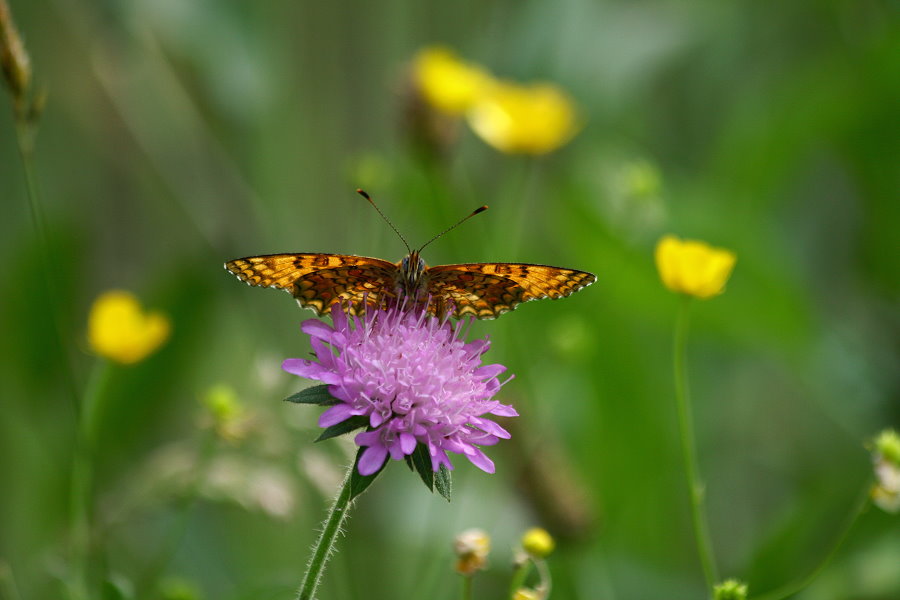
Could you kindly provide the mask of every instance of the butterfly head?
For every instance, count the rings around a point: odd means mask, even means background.
[[[426,267],[424,260],[420,257],[418,251],[414,251],[403,258],[400,264],[400,279],[399,284],[407,294],[412,293],[420,289],[420,283],[422,280],[422,276],[425,271]]]

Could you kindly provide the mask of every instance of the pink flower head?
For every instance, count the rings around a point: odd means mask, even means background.
[[[287,372],[327,384],[329,394],[338,401],[319,417],[319,426],[330,427],[354,416],[367,416],[369,429],[355,436],[356,445],[366,448],[359,460],[359,473],[367,476],[378,471],[388,457],[398,460],[413,453],[419,443],[428,449],[433,470],[438,471],[441,465],[453,469],[446,452],[462,454],[480,469],[493,474],[495,465],[479,448],[511,437],[508,432],[484,415],[519,416],[514,408],[492,399],[503,384],[497,378],[507,368],[499,364],[481,365],[481,356],[490,346],[487,338],[466,343],[462,338],[462,321],[453,326],[446,320],[429,316],[420,310],[404,310],[400,307],[368,309],[365,316],[351,319],[335,305],[331,311],[333,327],[313,318],[301,324],[301,330],[309,335],[317,360],[286,359],[282,367]]]

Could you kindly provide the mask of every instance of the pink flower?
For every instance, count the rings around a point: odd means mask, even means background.
[[[413,453],[419,443],[427,449],[434,472],[442,465],[452,470],[447,451],[462,454],[476,466],[489,473],[494,473],[494,463],[479,449],[510,437],[506,430],[484,415],[509,417],[518,416],[514,408],[492,399],[503,384],[497,378],[507,368],[499,364],[481,365],[481,356],[490,346],[487,338],[466,343],[463,338],[461,321],[452,326],[447,320],[435,318],[416,310],[403,310],[397,307],[373,309],[351,321],[337,306],[331,310],[333,327],[315,319],[306,320],[300,327],[309,336],[317,360],[286,359],[282,367],[287,372],[327,384],[329,394],[338,401],[319,417],[319,426],[330,427],[355,416],[368,418],[368,429],[355,437],[356,445],[366,448],[359,460],[359,474],[364,475],[376,474],[388,457],[399,460]]]

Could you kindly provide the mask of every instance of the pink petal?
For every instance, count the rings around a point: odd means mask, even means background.
[[[352,416],[359,414],[350,404],[344,403],[340,403],[331,407],[321,414],[318,420],[319,427],[329,427],[343,421]]]
[[[325,370],[317,363],[304,359],[290,358],[284,360],[282,364],[282,369],[289,373],[303,377],[314,379]]]
[[[334,330],[342,332],[347,329],[348,320],[346,315],[343,311],[338,303],[334,303],[331,307],[330,313],[334,326]]]
[[[361,455],[358,466],[358,470],[361,475],[371,475],[378,471],[384,463],[386,459],[388,451],[384,446],[378,445],[374,445],[368,447]]]
[[[493,474],[495,471],[495,465],[484,453],[476,449],[473,453],[467,453],[467,457],[475,466],[488,473]]]
[[[381,444],[381,431],[365,431],[357,434],[354,439],[354,443],[358,446],[371,446]]]
[[[411,454],[414,450],[416,446],[417,440],[412,434],[405,432],[399,434],[400,447],[405,455]]]
[[[324,322],[314,319],[307,319],[301,325],[301,331],[313,337],[328,341],[334,333],[335,330]]]
[[[320,364],[325,368],[329,370],[335,370],[336,363],[334,354],[329,347],[320,339],[314,336],[311,336],[310,341],[311,345]]]
[[[479,368],[474,371],[475,376],[480,379],[488,379],[493,378],[506,371],[507,369],[504,365],[498,364],[489,364],[491,365],[486,365]]]
[[[519,416],[519,414],[512,405],[508,405],[498,404],[495,408],[490,411],[490,413],[498,416],[509,417],[515,417]]]
[[[511,436],[509,432],[496,423],[487,419],[473,418],[470,422],[484,432],[503,439],[509,439]]]

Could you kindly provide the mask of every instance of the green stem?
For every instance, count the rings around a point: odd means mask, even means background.
[[[474,577],[471,575],[464,575],[462,579],[461,600],[472,600],[473,581]]]
[[[78,388],[68,352],[72,345],[67,342],[62,326],[56,299],[60,297],[51,277],[52,263],[47,227],[40,207],[39,192],[33,164],[35,124],[18,104],[15,113],[15,126],[17,146],[23,168],[30,216],[37,238],[40,263],[44,290],[51,305],[49,316],[58,346],[70,398],[77,412],[79,403]]]
[[[319,584],[324,568],[334,549],[336,538],[347,515],[351,502],[351,480],[355,464],[351,464],[339,491],[323,525],[321,533],[315,544],[312,556],[295,600],[312,600]]]
[[[510,599],[513,598],[517,590],[524,586],[527,577],[532,567],[532,561],[529,559],[524,561],[516,568],[510,581],[509,594]]]
[[[217,438],[213,428],[205,437],[199,453],[190,486],[185,495],[176,507],[175,522],[155,558],[151,561],[138,582],[137,589],[137,598],[143,598],[150,597],[157,593],[157,584],[173,556],[180,546],[188,527],[192,511],[197,502],[202,484],[206,478],[209,465],[215,453]]]
[[[674,336],[674,375],[675,391],[682,452],[690,495],[693,528],[698,553],[708,589],[710,593],[718,578],[704,506],[705,490],[699,474],[693,427],[693,419],[686,373],[686,342],[689,325],[689,317],[690,297],[684,296],[678,312]]]
[[[38,233],[42,245],[46,248],[46,230],[39,207],[36,180],[33,173],[32,165],[34,129],[32,125],[19,116],[17,110],[16,123],[16,134],[18,151],[22,162],[25,175],[27,196],[28,196],[30,213],[34,226]]]
[[[819,576],[835,557],[838,551],[846,540],[859,518],[867,508],[870,497],[871,480],[867,480],[859,497],[847,518],[842,529],[834,541],[831,548],[816,567],[804,579],[785,585],[778,589],[759,596],[754,596],[752,600],[782,600],[798,593],[807,587]]]
[[[0,561],[0,597],[4,600],[21,600],[21,596],[19,593],[10,565],[4,561]]]
[[[100,358],[95,366],[88,383],[80,413],[78,437],[74,458],[71,493],[71,519],[73,535],[73,554],[74,576],[72,595],[79,600],[89,598],[88,580],[91,546],[92,494],[93,462],[95,451],[97,420],[98,411],[110,379],[112,370],[109,361]]]

